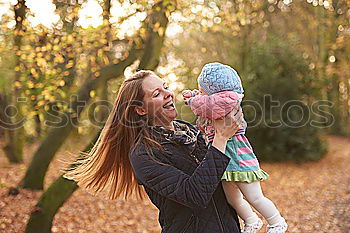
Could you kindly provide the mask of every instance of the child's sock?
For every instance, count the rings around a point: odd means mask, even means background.
[[[259,219],[259,218],[255,213],[253,214],[246,219],[244,221],[245,224],[252,224],[256,223]]]
[[[266,219],[266,221],[267,221],[269,225],[274,225],[281,222],[283,219],[279,212],[276,213],[276,214]]]

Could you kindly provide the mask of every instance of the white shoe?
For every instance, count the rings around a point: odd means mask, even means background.
[[[285,233],[288,227],[288,226],[284,218],[281,219],[284,219],[280,222],[276,224],[272,225],[267,225],[267,233]]]
[[[262,228],[263,224],[262,220],[259,218],[257,222],[250,224],[245,224],[242,233],[255,233],[260,232],[258,231]]]

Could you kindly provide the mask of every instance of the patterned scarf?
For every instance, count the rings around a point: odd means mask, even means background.
[[[156,131],[159,134],[164,136],[166,140],[178,144],[192,144],[196,142],[197,141],[197,137],[200,132],[200,131],[195,132],[188,127],[188,125],[179,122],[173,121],[174,129],[175,130],[168,130],[161,126],[153,126],[152,129]]]

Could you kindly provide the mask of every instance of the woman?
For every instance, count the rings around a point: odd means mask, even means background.
[[[243,116],[241,111],[234,110],[232,114],[223,120],[214,121],[215,135],[212,146],[208,149],[202,136],[198,129],[190,124],[182,121],[176,121],[177,112],[174,106],[174,95],[168,88],[164,81],[151,71],[139,71],[129,79],[125,80],[119,91],[113,109],[97,142],[85,159],[79,160],[79,165],[65,174],[66,178],[75,180],[78,185],[93,193],[107,190],[109,199],[114,199],[122,195],[128,198],[134,191],[142,198],[144,189],[152,202],[159,210],[159,222],[164,233],[180,233],[184,232],[199,233],[225,233],[240,233],[239,221],[236,213],[227,202],[221,184],[221,178],[229,161],[228,157],[224,154],[227,140],[238,130],[237,119],[242,120]]]

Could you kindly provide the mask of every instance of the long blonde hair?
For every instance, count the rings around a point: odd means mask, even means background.
[[[147,148],[160,147],[159,143],[154,140],[150,131],[150,123],[147,116],[141,116],[136,113],[135,107],[142,105],[145,94],[142,87],[142,84],[145,78],[154,74],[152,71],[142,70],[137,72],[130,78],[124,81],[117,96],[112,110],[100,135],[92,149],[86,153],[82,153],[83,158],[76,161],[75,164],[66,170],[63,176],[68,179],[76,181],[78,185],[93,194],[96,194],[101,191],[107,191],[107,198],[111,199],[115,199],[122,195],[127,198],[136,192],[137,197],[144,198],[144,191],[142,187],[137,184],[129,158],[129,152],[135,145],[141,143],[145,144]]]

